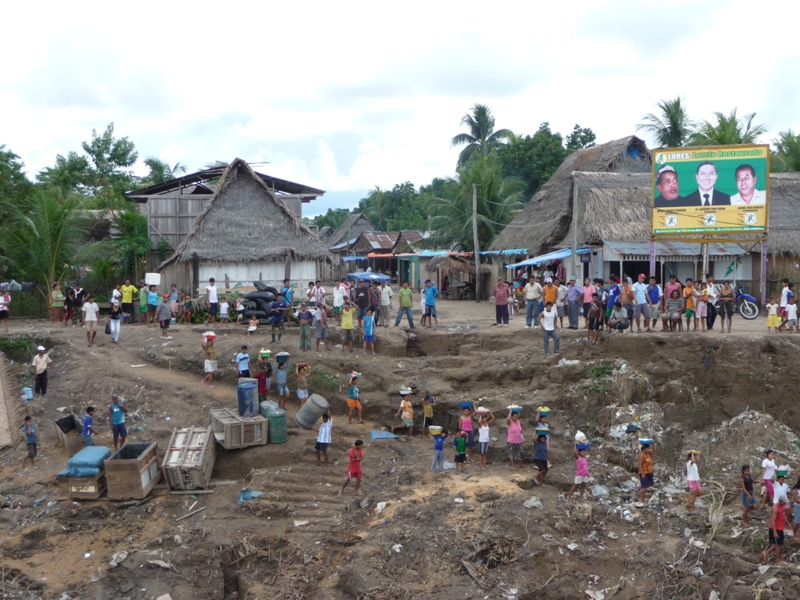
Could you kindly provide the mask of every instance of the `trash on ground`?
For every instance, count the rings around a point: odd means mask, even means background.
[[[243,504],[255,498],[262,496],[263,492],[252,490],[240,490],[238,496],[238,504]]]
[[[523,506],[530,509],[535,508],[539,509],[543,508],[543,504],[536,496],[532,496],[531,498],[523,503]]]

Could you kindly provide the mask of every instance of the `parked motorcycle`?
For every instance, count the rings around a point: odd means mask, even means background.
[[[760,310],[759,305],[754,297],[746,293],[745,285],[741,284],[736,289],[736,296],[735,303],[736,309],[742,317],[748,320],[753,320],[759,317]]]

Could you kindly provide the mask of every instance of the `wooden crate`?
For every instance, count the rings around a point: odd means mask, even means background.
[[[208,427],[193,427],[189,428],[174,429],[162,463],[162,470],[171,490],[181,490],[207,489],[216,460],[216,444],[212,429]]]
[[[128,499],[144,499],[161,479],[161,473],[158,466],[158,454],[157,443],[127,443],[104,461],[108,488],[108,497],[115,500]]]
[[[267,445],[268,422],[266,418],[260,415],[246,418],[239,416],[237,411],[226,409],[211,409],[210,414],[210,422],[217,443],[226,449],[239,449],[251,446]]]
[[[84,448],[84,443],[82,435],[82,423],[79,417],[71,413],[55,421],[57,434],[59,439],[68,451],[69,455],[73,456],[79,452]]]
[[[69,493],[69,497],[75,499],[90,499],[95,500],[100,498],[106,492],[107,486],[107,480],[105,472],[101,471],[97,476],[73,477],[68,477]]]

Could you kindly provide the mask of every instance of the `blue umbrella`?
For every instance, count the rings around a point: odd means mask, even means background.
[[[364,280],[367,281],[391,281],[391,278],[387,275],[369,272],[360,272],[356,273],[352,273],[347,276],[348,279],[354,279],[358,281]]]

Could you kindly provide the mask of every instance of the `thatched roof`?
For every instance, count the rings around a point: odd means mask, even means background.
[[[325,242],[327,247],[330,248],[357,238],[360,233],[364,231],[374,231],[375,228],[366,216],[361,213],[351,213],[343,223],[331,234],[327,238]]]
[[[545,254],[563,242],[569,228],[572,216],[572,172],[577,171],[604,173],[651,173],[651,156],[642,140],[633,135],[612,142],[574,152],[567,157],[548,181],[532,199],[526,208],[496,237],[490,249],[499,250],[518,248],[527,248],[530,255]]]
[[[475,269],[474,260],[459,256],[453,255],[439,255],[431,259],[426,266],[427,272],[435,272],[440,269],[446,269],[452,272],[475,274]],[[480,266],[481,273],[492,273],[492,268],[485,263]]]
[[[267,185],[244,160],[237,158],[224,170],[216,190],[203,212],[199,215],[186,238],[173,255],[158,267],[157,271],[172,263],[190,261],[195,256],[205,262],[223,263],[282,262],[288,259],[297,261],[308,260],[321,260],[332,263],[332,256],[325,246],[297,216],[277,200]]]
[[[800,256],[800,173],[779,173],[770,175],[770,196],[768,246],[770,253]]]

